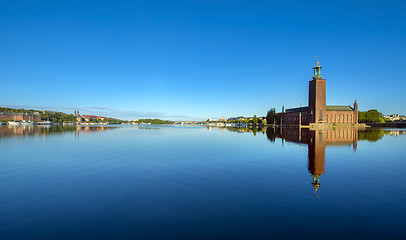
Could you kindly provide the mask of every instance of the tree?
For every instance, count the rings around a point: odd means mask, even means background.
[[[258,124],[262,124],[263,122],[264,121],[260,118],[258,118]]]
[[[374,109],[373,109],[363,112],[360,111],[358,114],[358,118],[359,122],[364,123],[377,123],[384,122],[383,115],[383,114],[376,110]]]
[[[257,119],[256,115],[254,115],[253,119],[253,123],[255,126],[258,122],[258,119]]]
[[[271,108],[267,113],[266,120],[268,125],[269,124],[273,124],[276,120],[276,112],[275,108]]]

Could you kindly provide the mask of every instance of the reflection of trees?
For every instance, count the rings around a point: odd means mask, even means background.
[[[359,131],[358,135],[358,139],[361,140],[366,140],[371,142],[375,142],[381,139],[384,135],[389,134],[390,134],[390,131],[386,131],[381,129],[372,129],[374,130]]]
[[[0,138],[8,137],[21,136],[40,136],[58,134],[73,133],[78,134],[76,133],[95,132],[116,129],[117,127],[93,126],[85,126],[87,127],[79,126],[70,126],[72,125],[66,126],[55,125],[33,126],[30,125],[26,126],[14,126],[12,127],[8,126],[4,126],[0,127]]]
[[[245,132],[252,132],[252,129],[251,129],[247,127],[244,128],[240,127],[242,128],[236,127],[227,127],[229,128],[225,128],[226,129],[229,131],[234,132],[244,133]],[[213,128],[224,129],[224,128],[216,127],[211,127]]]
[[[299,128],[295,129],[289,128],[276,128],[266,127],[262,128],[260,127],[256,128],[252,128],[246,127],[245,128],[239,127],[221,127],[222,129],[226,129],[229,131],[243,133],[248,132],[252,132],[254,136],[259,132],[265,133],[269,141],[274,142],[276,138],[282,138],[288,140],[292,140],[292,137],[297,138],[297,142],[305,142],[307,139],[299,139],[299,134],[301,138],[306,136],[309,130],[308,128],[302,128],[300,131]],[[381,129],[374,129],[369,128],[365,129],[351,129],[358,133],[356,141],[361,140],[365,140],[373,142],[380,140],[384,135],[392,134],[392,131]],[[348,129],[340,128],[335,129],[328,129],[322,130],[329,136],[326,145],[345,145],[346,142],[350,142],[349,139],[335,137],[336,134],[339,135],[344,131],[348,131]],[[220,127],[211,127],[214,128],[220,128]],[[292,134],[292,132],[295,133],[297,134]],[[329,137],[333,135],[334,137]]]
[[[256,136],[258,132],[259,133],[265,134],[267,131],[267,127],[256,127],[252,128],[246,127],[225,127],[227,128],[221,127],[212,127],[209,129],[214,128],[221,129],[225,129],[232,132],[245,133],[247,133],[252,132],[254,136]]]
[[[48,128],[43,128],[43,133],[48,134],[57,134],[70,132],[74,132],[76,130],[76,126],[64,126],[54,125]]]
[[[276,129],[274,128],[268,128],[266,132],[267,139],[272,142],[275,142],[276,136]]]
[[[406,134],[406,131],[391,131],[379,129],[338,128],[330,129],[320,129],[298,128],[290,127],[280,128],[266,127],[264,128],[227,128],[227,130],[237,132],[252,132],[255,136],[259,132],[264,133],[269,141],[274,143],[276,138],[280,138],[283,144],[287,142],[302,144],[307,144],[308,148],[307,169],[311,175],[312,179],[311,185],[314,187],[314,194],[318,196],[318,190],[321,185],[320,180],[325,173],[326,149],[327,146],[353,146],[354,151],[356,151],[358,140],[379,141],[384,135],[391,134],[395,136],[402,134]]]

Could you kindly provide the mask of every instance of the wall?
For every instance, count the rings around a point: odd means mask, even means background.
[[[358,123],[357,112],[355,111],[326,111],[326,117],[327,123],[346,124],[353,124]]]

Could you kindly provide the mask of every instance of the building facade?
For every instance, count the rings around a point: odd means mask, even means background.
[[[29,114],[27,113],[5,113],[1,112],[0,115],[0,121],[4,120],[7,121],[24,121],[22,120],[29,121],[40,121],[41,119],[41,115],[38,113]]]
[[[356,101],[354,102],[353,106],[330,106],[326,105],[326,80],[322,78],[321,71],[321,67],[317,61],[314,71],[313,79],[309,83],[309,103],[307,107],[303,107],[288,109],[283,108],[281,113],[278,114],[281,125],[306,125],[323,124],[327,125],[340,124],[358,124],[358,105]]]

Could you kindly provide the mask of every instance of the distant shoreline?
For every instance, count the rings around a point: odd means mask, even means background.
[[[389,122],[385,123],[367,123],[365,124],[371,127],[381,127],[398,128],[406,128],[406,123],[402,122],[404,123]]]

